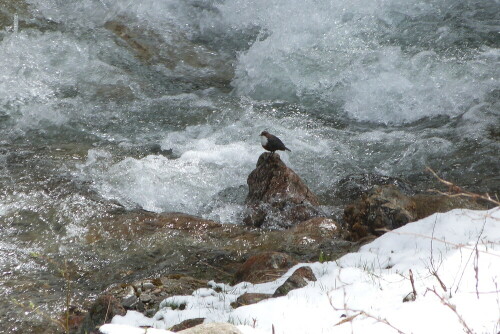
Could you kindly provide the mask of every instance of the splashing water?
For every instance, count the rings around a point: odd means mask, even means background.
[[[350,174],[373,173],[402,177],[424,190],[433,182],[423,171],[429,165],[443,176],[475,191],[499,192],[500,65],[500,40],[497,33],[500,14],[497,1],[415,1],[379,0],[299,1],[291,0],[215,1],[21,0],[0,0],[0,203],[1,241],[0,283],[4,299],[22,298],[28,290],[36,301],[44,301],[43,288],[57,300],[62,295],[60,277],[49,273],[50,265],[29,254],[38,253],[59,260],[69,258],[82,273],[79,288],[89,294],[99,288],[88,283],[98,281],[105,286],[113,277],[93,276],[92,272],[120,270],[128,251],[140,252],[146,240],[101,243],[91,241],[91,230],[104,234],[113,211],[139,208],[157,212],[179,211],[229,223],[238,223],[247,189],[246,179],[262,151],[258,136],[264,128],[278,135],[293,152],[281,154],[285,162],[296,171],[323,200],[327,208],[336,211],[332,197],[338,182]],[[17,329],[9,307],[0,312],[0,327]]]

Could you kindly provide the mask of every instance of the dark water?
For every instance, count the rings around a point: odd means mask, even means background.
[[[48,314],[61,310],[64,281],[60,272],[66,260],[77,277],[75,290],[82,299],[154,260],[148,251],[162,242],[153,238],[118,239],[107,232],[117,210],[141,208],[152,211],[181,211],[229,223],[238,223],[246,188],[246,179],[261,152],[258,135],[264,128],[278,135],[293,152],[281,155],[325,202],[325,211],[338,212],[334,197],[337,183],[350,174],[374,173],[405,178],[421,190],[435,185],[423,168],[430,165],[444,177],[475,191],[495,193],[500,187],[500,83],[500,4],[494,0],[474,1],[439,0],[405,2],[364,0],[314,1],[238,1],[0,0],[0,283],[1,289],[0,326],[15,332],[20,323],[44,318],[13,303],[32,303]],[[161,250],[174,256],[179,244],[174,242]],[[93,239],[95,233],[109,237]]]

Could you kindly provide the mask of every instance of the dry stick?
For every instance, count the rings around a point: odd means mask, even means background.
[[[416,289],[415,289],[413,273],[411,269],[409,269],[409,276],[413,292],[413,295],[416,300],[417,294]]]
[[[105,314],[105,318],[103,324],[106,324],[107,319],[110,307],[111,299],[111,298],[112,297],[108,298],[108,302],[107,309]]]
[[[430,291],[434,293],[440,300],[440,301],[454,312],[458,318],[460,322],[464,328],[467,334],[474,334],[474,332],[470,329],[465,321],[462,317],[457,311],[455,306],[450,304],[449,302],[442,297],[436,292],[435,288],[431,289],[428,288],[426,291]]]
[[[464,190],[458,186],[451,182],[443,179],[439,177],[435,171],[429,167],[426,167],[426,170],[430,172],[438,181],[449,187],[450,191],[447,193],[436,190],[429,190],[446,196],[453,197],[468,197],[476,199],[482,199],[492,203],[500,207],[500,201],[497,195],[495,195],[496,199],[492,198],[488,193],[482,195],[470,192]]]
[[[434,264],[433,249],[433,245],[435,229],[437,221],[437,215],[436,217],[433,226],[431,238],[430,253],[430,263],[432,270],[429,269],[429,272],[437,279],[440,284],[441,288],[446,292],[447,292],[447,290],[446,286],[440,278],[437,273],[438,270],[442,263],[442,261],[436,270]]]
[[[352,309],[347,307],[345,300],[345,295],[344,298],[344,307],[343,309],[339,309],[334,306],[330,296],[327,294],[329,298],[329,302],[331,306],[335,311],[339,311],[343,310],[347,312],[357,313],[344,319],[340,321],[336,324],[333,326],[338,326],[347,322],[351,322],[351,333],[353,330],[352,325],[352,321],[357,317],[360,315],[364,315],[366,317],[376,320],[376,321],[384,324],[392,328],[398,332],[398,334],[407,334],[390,323],[387,319],[378,317],[366,312],[362,310],[358,310]],[[344,290],[344,296],[345,294],[345,288]]]
[[[372,315],[362,310],[347,309],[345,310],[358,313],[345,319],[334,325],[335,326],[341,325],[342,324],[346,322],[352,322],[356,317],[360,315],[364,315],[366,317],[376,320],[376,321],[384,324],[392,328],[400,334],[404,334],[406,333],[402,331],[396,327],[391,324],[387,319]]]
[[[475,260],[479,257],[478,244],[480,239],[484,231],[485,226],[486,222],[486,217],[485,217],[482,228],[479,234],[474,247],[472,250],[474,251],[476,255]],[[465,272],[465,270],[471,258],[473,253],[471,253],[465,265],[459,280],[457,284],[457,286],[455,290],[455,294],[457,292],[461,281]],[[478,280],[477,271],[478,271],[476,262],[475,264],[474,262],[474,268],[476,272],[476,289],[477,291]]]

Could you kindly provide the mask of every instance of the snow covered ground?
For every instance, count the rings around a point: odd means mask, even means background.
[[[164,301],[160,310],[153,318],[147,318],[139,313],[129,311],[124,317],[115,316],[111,323],[101,327],[102,332],[108,334],[125,334],[146,333],[139,326],[151,326],[147,333],[152,334],[170,333],[166,329],[186,319],[204,317],[206,322],[229,322],[236,325],[245,334],[271,334],[273,325],[276,334],[357,333],[481,333],[495,334],[500,332],[500,207],[488,211],[454,210],[446,213],[436,214],[388,233],[361,248],[358,252],[348,254],[333,262],[305,264],[300,264],[290,269],[287,274],[276,281],[262,284],[241,283],[233,286],[212,282],[212,287],[197,290],[190,296],[178,296],[169,298]],[[300,266],[310,266],[318,279],[303,288],[291,291],[287,296],[265,300],[255,304],[234,309],[229,305],[240,295],[246,292],[272,293]],[[413,275],[416,297],[414,301],[402,302],[413,290],[410,280],[410,269]],[[185,310],[171,309],[183,303],[187,304]]]

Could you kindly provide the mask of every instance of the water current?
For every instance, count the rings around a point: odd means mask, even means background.
[[[336,187],[347,175],[372,173],[404,178],[422,190],[436,185],[424,169],[429,165],[442,176],[474,191],[496,193],[500,188],[500,3],[496,0],[162,0],[0,0],[0,299],[0,328],[21,332],[29,319],[32,332],[44,332],[37,326],[43,314],[63,310],[64,282],[60,270],[66,260],[79,275],[75,289],[84,299],[122,277],[120,273],[147,263],[148,247],[162,242],[154,239],[122,240],[111,237],[96,241],[88,235],[105,228],[116,210],[144,209],[155,212],[183,212],[238,225],[247,189],[246,179],[262,151],[258,135],[264,129],[279,136],[293,152],[280,154],[286,163],[297,172],[322,199],[325,211],[335,214],[341,211]],[[29,312],[29,303],[40,307],[41,312]],[[181,245],[171,243],[170,250]]]

